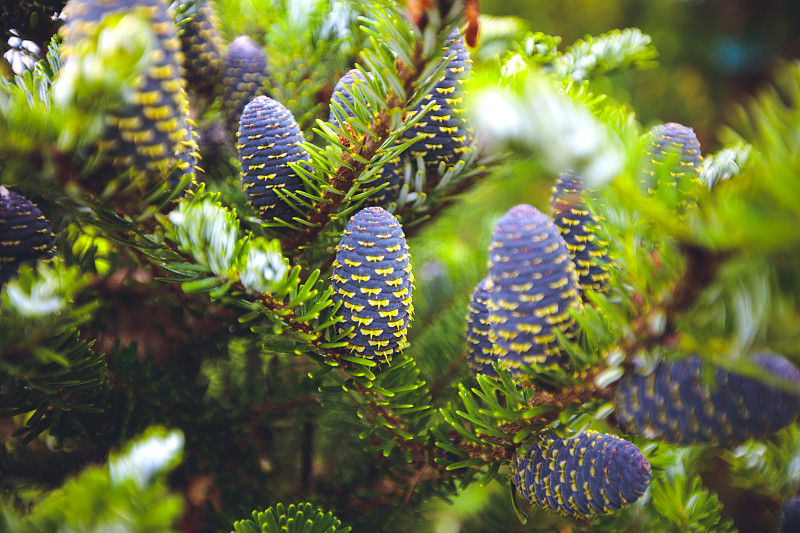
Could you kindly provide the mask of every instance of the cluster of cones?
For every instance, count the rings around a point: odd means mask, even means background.
[[[297,194],[304,190],[304,182],[288,164],[308,161],[308,154],[300,148],[304,136],[290,111],[280,103],[266,96],[258,96],[244,105],[237,134],[239,157],[242,167],[242,177],[249,201],[257,210],[263,221],[287,220],[296,215],[295,210],[302,202],[296,201]],[[410,115],[422,110],[430,99],[435,101],[424,117],[405,133],[408,139],[418,138],[407,150],[381,166],[371,184],[373,188],[383,187],[365,201],[366,206],[386,206],[398,200],[404,180],[404,165],[413,158],[420,157],[428,168],[436,168],[440,162],[451,165],[467,150],[472,137],[465,118],[462,104],[463,86],[469,78],[471,61],[463,40],[457,30],[448,39],[444,48],[446,67],[441,77],[417,107],[409,110]],[[336,83],[331,100],[329,121],[336,127],[347,128],[346,121],[356,116],[353,107],[354,95],[366,84],[373,80],[373,75],[353,68]]]
[[[559,177],[553,189],[549,217],[528,205],[517,205],[498,221],[490,246],[489,273],[474,290],[467,317],[468,365],[474,373],[494,376],[496,366],[510,372],[513,378],[524,380],[526,371],[554,365],[568,369],[571,362],[558,338],[575,339],[576,323],[570,312],[589,302],[586,291],[608,292],[610,259],[599,229],[601,222],[586,205],[581,178],[568,170]],[[800,412],[800,372],[782,356],[763,352],[749,357],[766,375],[783,381],[783,385],[713,366],[696,356],[680,361],[662,362],[648,374],[629,373],[619,382],[615,400],[619,425],[624,432],[677,444],[703,443],[733,445],[772,434],[795,420]],[[579,518],[613,512],[640,499],[650,480],[650,465],[636,446],[617,437],[587,432],[567,439],[553,434],[539,435],[516,457],[512,466],[513,483],[524,497],[541,507]],[[699,143],[690,128],[674,123],[657,125],[648,133],[647,158],[640,185],[643,193],[650,196],[665,188],[682,196],[676,204],[682,214],[693,205],[685,193],[698,182],[701,158]],[[670,163],[669,174],[658,169]]]

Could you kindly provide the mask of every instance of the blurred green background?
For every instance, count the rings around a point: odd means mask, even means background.
[[[609,0],[600,2],[591,0],[482,0],[481,11],[489,15],[518,17],[529,29],[563,37],[561,49],[588,34],[597,35],[615,28],[636,27],[651,35],[660,55],[658,68],[646,71],[629,71],[606,80],[613,97],[629,104],[646,127],[658,122],[678,122],[694,128],[704,152],[715,151],[720,147],[715,134],[725,120],[725,111],[735,103],[741,103],[769,78],[779,57],[790,58],[800,57],[800,2],[794,0]]]

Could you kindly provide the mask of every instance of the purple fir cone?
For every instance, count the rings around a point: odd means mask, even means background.
[[[258,45],[248,36],[240,36],[229,44],[223,58],[223,76],[222,80],[223,94],[223,103],[222,114],[225,125],[230,134],[235,136],[241,115],[246,105],[261,93],[266,78],[267,58],[263,48]]]
[[[642,497],[647,489],[651,477],[650,464],[638,448],[634,444],[614,436],[587,431],[573,438],[563,439],[554,435],[540,436],[525,456],[517,455],[512,465],[513,483],[525,498],[540,507],[554,510],[569,516],[587,518],[600,514],[612,513],[632,504]]]
[[[780,533],[796,533],[800,532],[800,497],[795,497],[786,504],[783,511],[782,521]]]
[[[131,88],[130,104],[108,112],[105,119],[106,130],[97,145],[106,161],[119,168],[131,168],[137,174],[144,174],[148,180],[155,182],[165,181],[176,168],[186,169],[185,163],[196,150],[196,143],[190,132],[188,103],[182,74],[183,56],[180,50],[180,43],[172,16],[164,0],[71,0],[65,8],[66,22],[61,30],[64,40],[64,55],[66,62],[74,54],[77,44],[94,33],[99,23],[111,16],[134,12],[148,18],[155,37],[155,46],[143,60],[147,63],[143,74]]]
[[[442,161],[449,165],[454,164],[468,149],[474,135],[464,115],[463,104],[464,87],[470,76],[472,61],[459,29],[449,35],[444,45],[444,58],[451,56],[440,79],[418,105],[408,111],[415,113],[433,101],[433,106],[420,121],[406,132],[405,137],[409,139],[422,137],[410,147],[408,151],[412,157],[421,156],[427,166],[436,166]]]
[[[702,158],[699,142],[692,128],[673,122],[654,126],[648,133],[649,142],[646,151],[649,160],[645,172],[642,184],[646,193],[652,193],[657,189],[666,185],[685,195],[692,185],[699,183],[699,176]],[[665,172],[659,169],[667,162],[667,157],[671,154],[677,155],[677,166],[669,169],[667,183],[660,182],[658,177],[664,178]]]
[[[593,227],[598,224],[598,220],[588,209],[582,197],[584,188],[581,179],[570,169],[560,175],[553,188],[550,206],[550,214],[564,239],[577,272],[582,292],[587,289],[600,293],[608,292],[609,273],[606,269],[607,257],[607,244],[598,239]]]
[[[0,185],[0,285],[5,284],[11,277],[15,275],[22,264],[49,259],[55,254],[54,236],[48,223],[38,207],[21,195]]]
[[[248,103],[242,114],[237,137],[238,141],[237,145],[241,167],[242,179],[249,203],[257,209],[263,221],[268,222],[277,218],[288,220],[299,214],[277,191],[288,197],[304,189],[303,180],[288,164],[310,160],[308,153],[302,147],[303,135],[291,112],[280,103],[266,96],[258,96]]]
[[[490,314],[488,305],[492,288],[492,281],[487,275],[476,287],[473,293],[468,312],[466,338],[467,342],[468,364],[471,370],[476,374],[483,374],[496,377],[496,373],[491,363],[497,359],[493,354],[493,345],[491,338]]]
[[[407,161],[407,155],[401,154],[382,165],[376,172],[376,179],[369,181],[364,185],[375,188],[387,183],[385,187],[374,193],[364,201],[364,206],[387,206],[398,199],[404,182],[404,167]],[[335,111],[334,104],[338,105],[345,113],[346,118],[355,117],[352,108],[354,98],[353,93],[359,85],[367,84],[367,78],[373,79],[373,73],[367,73],[367,77],[358,69],[351,69],[337,83],[333,92],[329,114],[329,122],[338,128],[342,127]]]
[[[489,301],[491,328],[495,341],[494,354],[503,367],[513,372],[532,363],[544,365],[564,364],[568,361],[555,331],[561,331],[568,339],[575,334],[575,320],[570,315],[570,309],[581,305],[576,272],[565,243],[554,223],[545,215],[530,205],[522,204],[511,209],[497,223],[490,247],[490,276],[493,287]]]
[[[219,24],[217,16],[211,5],[204,1],[199,1],[185,13],[188,17],[182,27],[180,38],[185,60],[184,64],[185,76],[188,87],[201,97],[210,98],[221,81],[223,72],[223,53],[224,45],[218,29]]]
[[[629,374],[621,379],[616,404],[621,426],[627,431],[649,438],[679,444],[710,443],[734,445],[751,438],[765,437],[790,424],[800,413],[800,371],[782,356],[771,354],[758,354],[753,357],[754,362],[769,374],[795,384],[794,390],[786,390],[752,377],[745,376],[720,367],[711,367],[697,356],[681,361],[660,363],[650,375]]]
[[[389,361],[405,347],[408,326],[413,313],[412,296],[413,278],[407,245],[402,228],[395,217],[380,207],[368,207],[356,213],[347,224],[338,247],[332,275],[333,295],[334,302],[343,302],[337,313],[344,319],[336,325],[339,332],[354,328],[347,338],[350,344],[350,352],[359,357]]]

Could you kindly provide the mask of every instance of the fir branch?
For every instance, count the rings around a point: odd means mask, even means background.
[[[470,173],[468,177],[457,182],[443,192],[447,196],[434,203],[432,209],[423,212],[422,216],[414,212],[413,203],[408,203],[401,209],[397,215],[402,221],[409,217],[414,219],[411,223],[404,225],[404,231],[406,238],[410,238],[417,234],[440,215],[444,210],[458,203],[463,200],[463,195],[468,192],[471,188],[494,171],[495,167],[491,166],[482,168],[475,172]],[[438,172],[432,172],[433,176],[427,179],[422,195],[429,196],[434,193],[441,179]]]
[[[375,136],[365,134],[359,138],[359,142],[342,156],[343,161],[329,180],[329,188],[325,189],[321,199],[307,217],[309,224],[286,235],[282,241],[282,250],[298,250],[312,242],[323,230],[342,204],[346,195],[368,164],[391,134],[391,110],[405,107],[405,103],[397,93],[390,89],[384,108],[379,112],[369,129]],[[411,65],[397,59],[397,71],[405,94],[412,94],[414,85],[418,75],[424,68],[426,63],[421,42],[417,41],[414,45]]]
[[[680,243],[680,247],[686,260],[686,264],[683,274],[675,283],[670,291],[655,305],[648,312],[632,317],[631,326],[635,334],[634,338],[623,339],[622,347],[630,361],[643,350],[648,351],[659,346],[677,347],[679,331],[678,324],[680,317],[690,309],[716,277],[719,270],[730,256],[730,252],[710,250],[690,243]],[[644,308],[645,296],[636,292],[632,297],[636,309]],[[652,251],[650,259],[658,264],[659,259],[658,252]]]

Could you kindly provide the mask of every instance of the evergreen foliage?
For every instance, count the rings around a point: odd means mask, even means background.
[[[477,2],[199,0],[138,0],[70,0],[31,69],[0,77],[0,243],[6,280],[0,296],[1,529],[12,531],[442,531],[436,513],[480,499],[469,518],[457,517],[462,531],[745,531],[749,523],[725,487],[748,497],[760,526],[780,528],[780,508],[800,489],[798,403],[800,164],[800,63],[783,65],[774,84],[733,114],[718,152],[703,156],[690,128],[670,123],[651,130],[615,99],[607,74],[652,66],[657,53],[650,37],[635,29],[615,30],[559,49],[560,38],[539,33],[516,35],[507,46],[476,44]],[[61,2],[39,3],[43,13],[61,11]]]
[[[270,508],[263,512],[253,511],[253,520],[244,520],[234,523],[234,533],[280,533],[284,532],[289,533],[303,532],[312,533],[348,533],[352,529],[348,527],[340,527],[342,523],[329,513],[324,514],[309,503],[297,505],[290,505],[287,509],[283,504],[279,504],[274,508]]]

